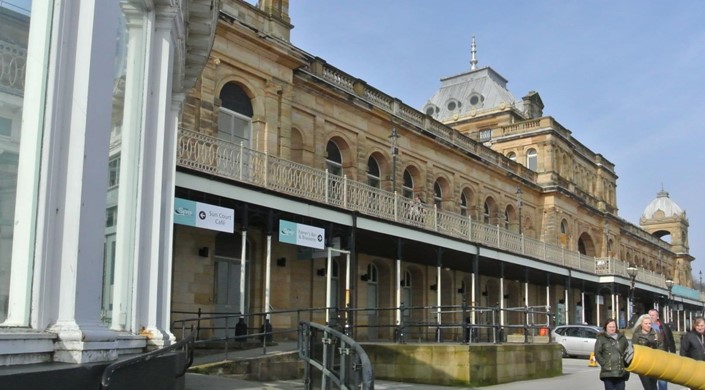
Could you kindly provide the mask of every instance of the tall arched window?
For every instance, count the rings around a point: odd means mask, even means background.
[[[376,159],[372,155],[368,159],[367,179],[368,185],[376,188],[380,188],[381,181],[380,180],[380,172],[379,165]]]
[[[437,180],[434,184],[434,203],[438,209],[442,209],[442,190],[441,186]]]
[[[251,119],[253,115],[253,111],[250,98],[240,86],[234,83],[228,83],[222,89],[219,96],[222,103],[218,113],[218,137],[223,140],[237,144],[244,143],[246,147],[251,147]]]
[[[516,161],[516,153],[512,152],[511,152],[507,154],[507,158],[513,161]]]
[[[329,140],[327,146],[326,167],[331,174],[339,176],[342,176],[342,156],[340,150],[333,140]]]
[[[504,212],[504,217],[503,224],[505,229],[508,230],[509,230],[510,224],[509,225],[510,217],[510,211],[509,207],[507,207]]]
[[[526,158],[526,167],[534,171],[538,170],[537,169],[537,163],[538,159],[536,150],[532,148],[527,151]]]
[[[483,222],[487,224],[491,223],[490,222],[490,217],[491,211],[490,206],[487,201],[485,201],[483,211]]]
[[[460,204],[460,212],[462,216],[467,216],[468,214],[467,196],[463,193],[461,193]]]
[[[410,199],[413,198],[413,191],[414,187],[413,178],[408,169],[407,168],[404,172],[403,177],[404,180],[402,192],[403,192],[403,196]]]

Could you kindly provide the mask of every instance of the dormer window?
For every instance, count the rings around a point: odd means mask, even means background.
[[[454,99],[452,99],[448,101],[447,106],[446,106],[449,111],[455,111],[456,109],[460,109],[461,105],[462,104],[458,101]]]
[[[433,116],[435,115],[439,112],[439,108],[436,106],[432,104],[428,104],[425,108],[424,110],[427,116]]]
[[[481,107],[484,102],[484,96],[478,93],[472,93],[469,98],[469,102],[471,106],[476,107]]]

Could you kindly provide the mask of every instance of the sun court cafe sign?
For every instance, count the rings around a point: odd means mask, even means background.
[[[218,206],[193,201],[179,198],[175,198],[174,207],[174,223],[184,225],[225,232],[230,233],[234,233],[234,210]]]

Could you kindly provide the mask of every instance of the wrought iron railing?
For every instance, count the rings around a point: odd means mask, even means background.
[[[237,181],[244,182],[272,190],[376,217],[417,227],[570,268],[598,275],[617,275],[629,280],[626,263],[613,257],[599,258],[588,256],[505,229],[497,225],[489,225],[459,214],[440,209],[433,205],[414,203],[398,194],[386,191],[319,169],[280,158],[197,132],[183,129],[179,132],[177,162],[179,166]],[[664,276],[642,268],[635,280],[664,289],[665,283]]]
[[[311,389],[315,388],[328,389],[335,388],[344,389],[374,389],[374,373],[371,362],[365,351],[356,341],[342,333],[330,327],[312,322],[301,321],[299,325],[299,356],[304,362],[304,389]],[[321,375],[320,386],[314,386],[314,369],[318,370]]]

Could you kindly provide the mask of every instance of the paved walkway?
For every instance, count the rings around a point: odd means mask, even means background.
[[[486,390],[513,390],[552,389],[595,390],[602,389],[603,385],[599,378],[599,367],[588,367],[587,359],[563,359],[563,375],[558,377],[517,382],[499,385],[473,388],[469,387],[453,387],[402,383],[379,380],[375,380],[375,390],[413,389],[428,390]],[[298,380],[267,382],[255,382],[235,378],[187,373],[185,390],[226,390],[243,389],[247,390],[262,389],[304,389],[302,380]],[[261,347],[253,349],[229,351],[227,360],[236,360],[262,356],[264,351]],[[275,346],[269,346],[266,350],[267,355],[298,350],[296,342],[282,342]],[[224,351],[194,358],[193,366],[226,360]],[[632,374],[625,390],[641,390],[642,386],[637,375]],[[668,390],[685,390],[684,387],[670,384]]]

